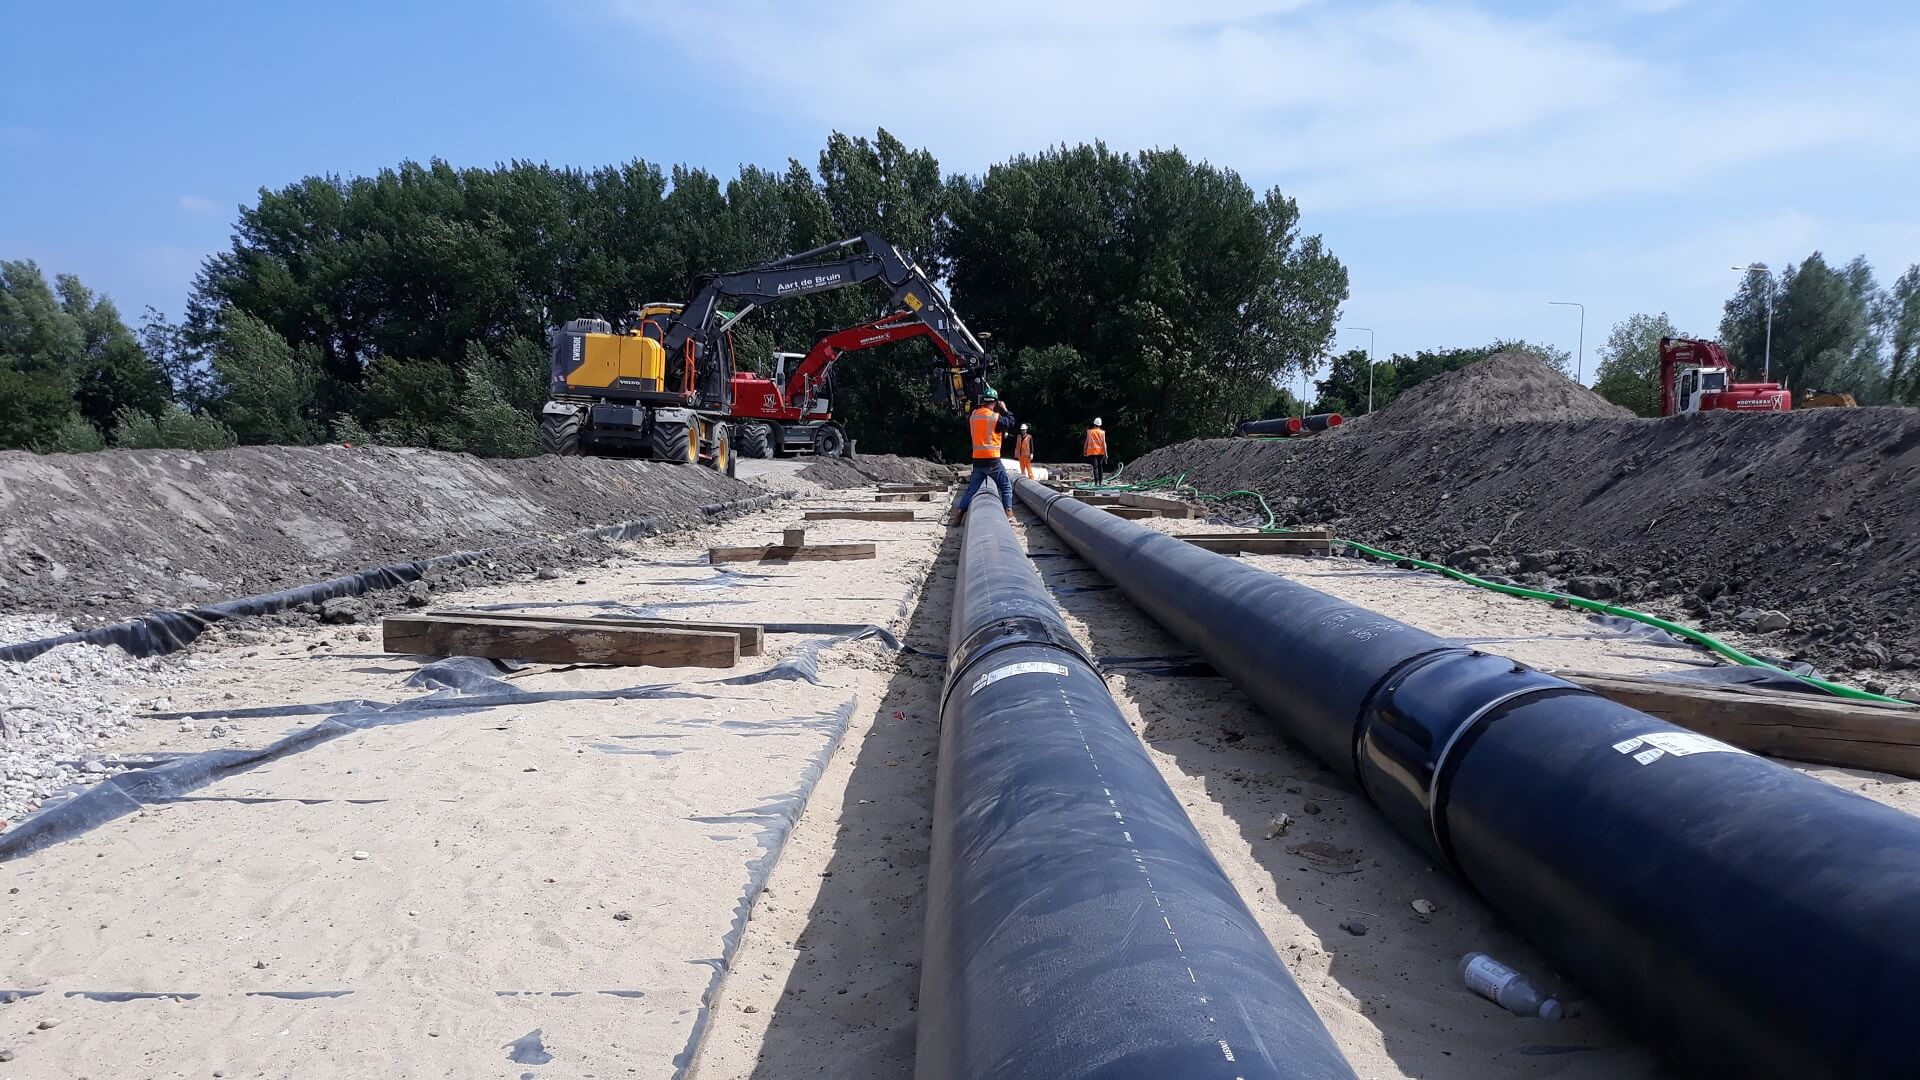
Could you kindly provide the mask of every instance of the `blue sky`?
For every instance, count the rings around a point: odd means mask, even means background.
[[[1610,324],[1636,311],[1669,311],[1684,330],[1712,334],[1739,263],[1867,254],[1884,282],[1920,258],[1920,6],[1909,2],[1811,3],[1768,0],[1589,0],[1569,3],[1294,0],[979,0],[975,3],[754,0],[715,5],[628,0],[474,0],[464,3],[0,3],[0,258],[30,258],[109,293],[131,320],[148,303],[177,315],[201,258],[226,246],[236,210],[262,187],[438,156],[464,166],[521,157],[583,167],[641,157],[730,173],[741,163],[813,162],[831,129],[867,134],[880,125],[969,173],[1018,152],[1101,137],[1120,149],[1175,146],[1299,197],[1307,222],[1349,266],[1354,290],[1343,322],[1377,329],[1379,353],[1523,336],[1575,347],[1577,315],[1547,300],[1585,302],[1587,372]]]

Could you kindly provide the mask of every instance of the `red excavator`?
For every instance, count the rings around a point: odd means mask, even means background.
[[[1694,339],[1664,337],[1659,345],[1661,416],[1716,410],[1744,412],[1786,412],[1792,408],[1792,394],[1777,382],[1733,382],[1731,367],[1723,348],[1717,343]]]
[[[771,378],[750,372],[736,372],[732,378],[734,445],[746,457],[771,458],[777,453],[811,451],[824,457],[842,454],[847,442],[844,430],[832,421],[830,367],[845,353],[925,336],[941,355],[941,369],[958,373],[968,367],[944,336],[914,311],[902,310],[863,324],[822,335],[806,354],[775,353],[776,369]],[[790,371],[786,366],[788,360],[798,360]]]

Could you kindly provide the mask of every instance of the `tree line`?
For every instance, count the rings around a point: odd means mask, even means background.
[[[1091,416],[1105,417],[1116,456],[1302,409],[1360,414],[1368,407],[1369,357],[1359,348],[1334,355],[1307,402],[1288,387],[1327,357],[1348,275],[1319,237],[1302,233],[1297,205],[1278,190],[1256,191],[1231,171],[1169,151],[1118,153],[1099,143],[1018,156],[975,175],[945,175],[934,156],[880,131],[872,138],[832,134],[813,165],[744,166],[732,177],[638,160],[590,170],[519,161],[484,169],[408,162],[367,177],[314,176],[260,195],[239,213],[230,248],[205,260],[177,322],[149,309],[137,328],[70,274],[49,279],[31,262],[0,262],[0,447],[77,451],[109,446],[213,448],[237,444],[392,443],[507,457],[531,453],[549,376],[548,331],[575,316],[617,317],[647,301],[684,299],[695,278],[870,231],[889,237],[953,290],[957,304],[997,359],[993,382],[1036,433],[1041,456],[1072,456]],[[1920,403],[1920,265],[1881,289],[1864,258],[1833,268],[1817,253],[1773,276],[1751,274],[1727,303],[1719,333],[1742,377],[1759,377],[1772,291],[1772,375],[1793,388],[1850,391],[1864,403]],[[932,352],[921,342],[864,352],[835,367],[835,413],[866,449],[964,457],[962,426],[931,404]],[[761,366],[775,349],[803,351],[818,333],[885,315],[879,290],[863,287],[780,303],[741,321],[734,336],[742,365]],[[1636,315],[1615,327],[1601,351],[1596,390],[1644,415],[1657,412],[1657,338],[1678,332],[1665,316]],[[1565,349],[1499,340],[1482,347],[1424,350],[1371,363],[1373,408],[1420,382],[1507,348],[1526,348],[1567,369]]]
[[[993,381],[1039,436],[1041,455],[1072,453],[1089,418],[1103,415],[1123,456],[1257,414],[1272,402],[1276,381],[1322,354],[1347,291],[1346,270],[1317,237],[1301,233],[1297,205],[1277,190],[1256,192],[1233,172],[1170,150],[1123,154],[1099,144],[1062,147],[996,164],[978,176],[946,175],[929,151],[910,149],[884,130],[871,139],[834,133],[811,169],[795,159],[777,171],[746,165],[733,177],[639,161],[586,171],[521,161],[484,169],[407,162],[369,177],[316,176],[270,191],[240,210],[230,248],[205,260],[178,322],[149,310],[138,331],[70,275],[48,280],[33,263],[0,263],[0,446],[70,451],[115,446],[380,442],[507,456],[530,453],[549,378],[548,331],[572,317],[617,317],[647,301],[685,299],[695,278],[870,231],[888,237],[955,291],[957,303],[997,360]],[[865,352],[835,366],[835,413],[867,450],[964,455],[963,426],[931,404],[933,355],[923,342]],[[756,367],[775,349],[804,350],[816,334],[886,314],[879,290],[862,287],[780,303],[739,323],[735,347],[742,364]]]

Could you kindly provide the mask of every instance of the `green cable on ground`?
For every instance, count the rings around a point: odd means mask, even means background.
[[[1349,539],[1339,538],[1339,542],[1380,560],[1406,563],[1443,574],[1449,577],[1502,594],[1555,602],[1565,601],[1569,606],[1627,619],[1657,628],[1721,655],[1741,665],[1767,670],[1791,677],[1839,697],[1901,705],[1912,704],[1901,699],[1857,689],[1817,677],[1799,674],[1752,656],[1710,635],[1679,623],[1632,609],[1580,597],[1495,582],[1443,565],[1382,550]]]
[[[1798,674],[1752,656],[1702,631],[1636,610],[1576,596],[1498,583],[1439,564],[1389,552],[1344,537],[1335,537],[1333,541],[1385,561],[1406,563],[1437,572],[1457,580],[1502,594],[1553,602],[1563,601],[1575,608],[1619,617],[1654,627],[1727,658],[1742,666],[1755,667],[1788,676],[1838,697],[1911,707],[1912,703],[1902,699],[1850,687],[1817,677]],[[1292,531],[1277,527],[1274,513],[1264,496],[1254,491],[1242,489],[1219,495],[1195,494],[1196,499],[1217,501],[1239,496],[1250,496],[1257,500],[1267,521],[1258,531],[1284,534]]]

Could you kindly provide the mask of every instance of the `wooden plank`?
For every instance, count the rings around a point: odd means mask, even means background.
[[[871,559],[877,558],[877,544],[867,543],[824,544],[794,547],[781,545],[753,547],[719,547],[710,549],[709,556],[712,563],[743,561],[837,561]]]
[[[1195,532],[1172,534],[1184,539],[1231,540],[1249,538],[1279,538],[1326,541],[1332,540],[1332,535],[1328,530],[1314,529],[1290,530],[1283,533],[1267,533],[1247,531]]]
[[[917,493],[905,493],[879,494],[874,496],[874,502],[931,502],[931,492],[919,492]]]
[[[1755,753],[1841,767],[1867,769],[1920,780],[1920,709],[1745,687],[1724,687],[1663,682],[1616,674],[1559,671],[1552,673],[1628,706]]]
[[[885,493],[922,493],[935,492],[947,490],[950,484],[940,483],[915,483],[911,484],[897,483],[883,483],[878,485],[878,491]]]
[[[738,662],[742,638],[735,633],[609,625],[584,625],[579,621],[489,619],[446,616],[389,616],[382,623],[385,652],[442,656],[464,655],[563,664],[576,663],[673,667],[731,668]]]
[[[1158,510],[1120,505],[1115,504],[1102,507],[1110,514],[1127,519],[1135,519],[1156,518],[1160,516]]]
[[[1199,537],[1175,534],[1180,540],[1207,550],[1225,554],[1326,555],[1332,551],[1329,541],[1307,538],[1295,538],[1272,535],[1249,534],[1245,536]]]
[[[803,519],[809,521],[848,520],[892,522],[909,522],[915,520],[914,510],[909,509],[873,509],[869,510],[830,510],[808,511],[803,514]]]
[[[1195,508],[1188,503],[1178,500],[1131,493],[1119,493],[1112,496],[1123,505],[1159,510],[1161,516],[1176,519],[1188,519],[1198,516]]]
[[[758,624],[719,623],[700,620],[668,619],[659,618],[558,616],[545,614],[433,609],[423,613],[428,617],[452,617],[473,620],[495,620],[519,622],[553,622],[583,625],[607,625],[662,629],[678,629],[733,634],[740,639],[740,655],[744,657],[760,656],[764,647],[764,627]]]

